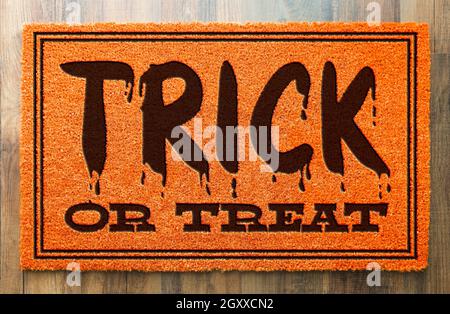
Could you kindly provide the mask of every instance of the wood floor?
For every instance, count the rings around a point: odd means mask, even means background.
[[[450,113],[449,90],[449,21],[450,0],[379,0],[382,21],[417,21],[429,23],[431,30],[432,76],[431,111],[431,129],[432,147],[431,166],[432,188],[430,241],[430,266],[426,271],[417,273],[382,272],[381,287],[367,287],[366,282],[367,272],[273,272],[267,273],[245,272],[165,273],[115,272],[82,272],[82,286],[72,288],[66,285],[66,272],[22,272],[19,268],[19,178],[18,149],[21,64],[21,32],[23,23],[40,22],[64,22],[79,17],[82,23],[109,21],[123,22],[218,21],[244,22],[249,21],[366,21],[368,0],[197,0],[162,0],[158,1],[134,0],[0,0],[0,63],[1,149],[0,282],[0,292],[7,293],[177,293],[348,293],[388,293],[450,292]]]

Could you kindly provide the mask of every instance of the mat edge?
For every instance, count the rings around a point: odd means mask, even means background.
[[[222,31],[227,31],[224,26],[248,30],[266,28],[273,30],[274,25],[282,31],[286,31],[292,27],[299,32],[299,25],[302,29],[309,30],[316,26],[337,27],[342,31],[350,27],[353,32],[363,26],[367,31],[367,23],[342,22],[334,23],[324,22],[302,23],[247,23],[243,24],[231,23],[200,23],[134,23],[130,24],[114,23],[96,23],[77,25],[71,25],[59,23],[31,24],[25,24],[22,45],[24,52],[27,41],[32,40],[32,36],[35,32],[44,31],[54,26],[63,27],[58,31],[66,31],[77,32],[81,30],[90,30],[93,26],[103,28],[118,27],[125,30],[138,26],[142,26],[146,29],[152,30],[163,27],[192,30],[192,26],[208,29],[210,32],[212,27],[220,27]],[[399,26],[405,30],[413,29],[420,33],[419,50],[428,49],[427,53],[419,54],[424,63],[418,63],[427,68],[421,70],[427,72],[427,88],[422,90],[419,97],[420,101],[429,102],[426,117],[428,134],[427,143],[418,143],[423,147],[428,150],[427,161],[422,161],[428,169],[428,175],[420,185],[419,191],[428,207],[427,213],[420,215],[421,221],[426,223],[426,229],[418,235],[423,254],[419,260],[415,261],[405,269],[389,266],[384,270],[403,271],[422,271],[428,266],[428,254],[430,207],[429,201],[431,192],[429,175],[430,167],[430,121],[429,117],[430,97],[430,49],[429,44],[424,44],[423,40],[429,41],[428,23],[382,23],[381,25],[371,27],[374,33],[378,32],[381,28],[394,28],[398,31]],[[304,268],[300,267],[287,269],[277,268],[264,269],[234,268],[221,267],[220,269],[203,267],[199,270],[195,267],[183,269],[165,269],[137,268],[133,267],[120,269],[105,267],[98,268],[94,265],[88,270],[100,270],[131,271],[135,270],[150,271],[209,271],[218,270],[222,271],[243,270],[266,271],[313,271],[317,270],[330,271],[363,270],[363,267],[340,267]],[[28,228],[21,223],[20,232],[20,265],[23,270],[60,270],[66,268],[58,266],[45,268],[38,266],[27,250],[26,243],[29,239]],[[21,84],[21,131],[26,127],[28,118],[27,111],[27,99],[30,95],[30,87],[26,86],[22,77]],[[28,142],[20,131],[20,173],[21,179],[27,171],[24,165],[28,160],[25,156]],[[23,191],[27,191],[26,183],[21,180],[20,189],[20,218],[30,222],[28,210],[24,208]],[[22,73],[23,77],[31,78],[31,74],[24,70],[27,66],[30,67],[30,60],[23,52],[22,57]],[[324,260],[310,260],[316,264],[320,264]],[[358,261],[351,266],[359,265]],[[374,259],[366,262],[377,261]],[[67,259],[67,263],[73,260]],[[92,263],[88,261],[85,265]]]

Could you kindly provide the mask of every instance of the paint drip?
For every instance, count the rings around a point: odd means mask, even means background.
[[[300,191],[304,192],[305,190],[305,188],[303,176],[302,172],[300,172],[300,174],[299,187]]]
[[[146,176],[144,171],[142,171],[140,181],[141,185],[144,185],[145,183]]]
[[[308,94],[306,94],[303,99],[302,104],[301,103],[302,108],[301,112],[300,117],[302,120],[307,120],[307,117],[306,110],[308,106]]]
[[[299,174],[300,172],[299,187],[300,191],[304,192],[305,190],[304,179],[305,173],[304,175],[305,170],[305,166],[304,166],[300,169]]]
[[[307,120],[306,110],[307,108],[308,100],[308,96],[305,96],[302,103],[301,118],[303,120]],[[300,171],[299,189],[303,192],[305,191],[304,178],[304,174],[305,166],[304,164]],[[309,168],[309,162],[307,162],[306,165],[306,179],[310,180],[311,176],[311,174]]]
[[[99,178],[100,180],[99,174],[95,171],[94,170],[91,174],[90,179],[91,179],[89,183],[89,188],[92,192],[92,189],[96,195],[99,195],[100,193],[100,187]]]
[[[381,182],[378,185],[378,191],[379,189],[378,195],[379,199],[382,199],[383,195],[383,185]],[[392,189],[390,184],[389,181],[386,184],[385,192],[390,193]],[[381,181],[381,175],[379,178],[380,182]],[[387,180],[389,180],[389,176],[387,176]]]
[[[233,178],[231,182],[232,192],[232,196],[233,198],[237,198],[236,188],[237,184],[236,178]]]
[[[311,180],[310,164],[308,162],[306,165],[306,178],[307,180]]]
[[[374,126],[375,128],[376,124],[376,118],[377,114],[376,110],[377,110],[375,106],[372,106],[372,126]]]
[[[312,179],[311,178],[310,163],[311,159],[309,158],[302,166],[300,169],[299,174],[300,172],[299,187],[300,191],[304,192],[305,190],[304,178],[306,178],[308,180]]]
[[[307,117],[306,112],[303,108],[301,111],[301,119],[303,120],[307,120]]]

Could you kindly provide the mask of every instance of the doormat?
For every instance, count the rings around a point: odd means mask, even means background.
[[[359,270],[376,268],[405,271],[424,269],[427,265],[429,206],[429,43],[427,25],[391,23],[373,26],[364,23],[212,24],[158,24],[26,25],[23,34],[23,60],[21,146],[21,265],[24,270],[66,269],[69,263],[76,262],[84,270],[201,271],[210,270]]]

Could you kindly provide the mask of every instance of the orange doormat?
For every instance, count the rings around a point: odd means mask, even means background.
[[[26,25],[23,34],[23,57],[21,153],[21,264],[24,269],[65,269],[69,262],[78,261],[82,270],[200,271],[205,270],[333,270],[366,269],[368,263],[377,262],[382,269],[407,271],[423,269],[427,266],[429,206],[429,41],[427,25],[391,23],[373,27],[363,23],[286,24],[160,24]]]

